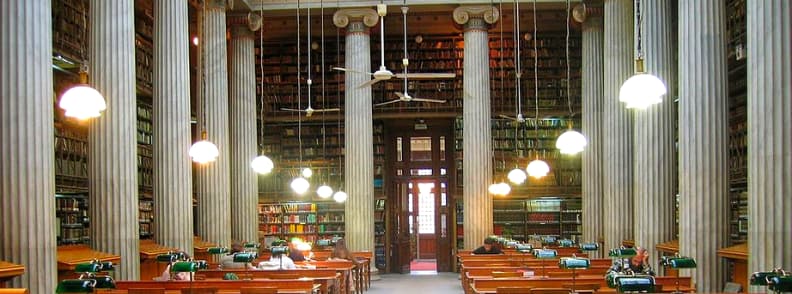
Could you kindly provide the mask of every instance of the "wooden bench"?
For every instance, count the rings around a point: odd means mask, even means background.
[[[486,267],[474,267],[470,268],[464,268],[461,277],[463,290],[465,288],[470,288],[470,283],[473,279],[492,278],[498,278],[494,273],[498,272],[509,273],[519,273],[519,276],[522,276],[524,271],[534,271],[534,276],[538,276],[542,274],[541,272],[537,272],[536,269],[523,267],[502,267],[498,268]],[[576,277],[586,276],[604,276],[608,270],[604,268],[592,268],[588,269],[575,270]],[[573,272],[570,270],[564,270],[556,267],[547,271],[546,275],[552,278],[567,278],[571,280]]]
[[[471,282],[470,291],[465,293],[497,293],[498,287],[546,288],[564,288],[571,287],[574,281],[570,278],[540,278],[536,277],[520,278],[495,278],[490,277],[486,278],[473,278]],[[608,287],[604,276],[582,276],[575,279],[575,285],[587,285],[592,286],[595,284],[600,286],[597,292],[616,292],[616,289]],[[657,290],[664,292],[671,292],[675,291],[675,277],[662,276],[664,277],[655,277],[656,285],[660,285]],[[680,290],[683,292],[692,292],[696,290],[691,288],[692,280],[689,276],[680,279]]]
[[[6,281],[18,276],[24,274],[25,270],[24,266],[4,261],[0,261],[0,288],[4,288]]]
[[[312,293],[314,289],[318,289],[319,285],[310,280],[238,280],[234,281],[220,280],[206,280],[202,281],[169,281],[165,282],[155,281],[116,281],[116,290],[127,290],[127,292],[116,292],[119,293],[128,293],[130,289],[164,289],[166,294],[173,290],[182,291],[183,289],[200,288],[206,288],[217,289],[219,293],[240,293],[242,288],[273,288],[277,289],[278,293],[303,293],[308,294]],[[105,292],[96,292],[99,293],[117,293],[110,291]]]
[[[301,279],[312,279],[316,283],[320,284],[320,289],[321,293],[340,293],[340,280],[341,274],[332,269],[318,269],[314,270],[306,269],[297,269],[295,270],[261,271],[251,270],[202,270],[195,273],[196,280],[206,279],[211,280],[223,279],[226,274],[232,273],[238,276],[240,280],[252,280],[269,279],[273,280],[284,279],[290,279],[294,280]]]

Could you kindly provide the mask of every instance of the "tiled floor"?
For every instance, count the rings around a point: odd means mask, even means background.
[[[380,281],[372,281],[370,290],[364,293],[368,294],[376,294],[427,293],[463,293],[460,281],[457,273],[440,273],[434,274],[422,273],[420,274],[406,275],[396,274],[382,274]]]

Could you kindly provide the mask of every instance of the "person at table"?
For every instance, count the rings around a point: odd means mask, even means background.
[[[172,264],[173,263],[169,263],[164,270],[160,276],[154,278],[153,280],[158,281],[189,281],[191,277],[189,272],[180,272],[174,273],[172,277],[170,271]],[[191,258],[186,252],[179,252],[179,254],[183,256],[183,259],[188,260]]]
[[[354,259],[352,255],[349,250],[348,250],[344,239],[338,239],[330,256],[327,260],[341,260],[354,261]]]
[[[483,246],[479,247],[472,252],[472,254],[476,255],[485,254],[502,254],[503,252],[494,244],[495,242],[494,240],[490,238],[485,238]]]
[[[629,270],[633,273],[638,274],[642,274],[654,276],[655,274],[650,265],[648,261],[649,255],[648,251],[644,248],[640,247],[636,247],[636,255],[630,258],[626,259],[616,259],[613,264],[611,268],[609,269],[608,274],[619,273],[623,273]],[[627,262],[625,265],[625,261]]]
[[[294,262],[290,257],[285,254],[272,254],[269,261],[263,261],[258,264],[258,269],[263,270],[274,270],[295,269],[297,268]],[[280,240],[278,241],[274,241],[272,244],[273,247],[278,246],[284,246],[286,245],[285,241]]]
[[[237,243],[233,243],[231,246],[231,250],[229,254],[225,255],[220,258],[219,263],[222,269],[257,269],[249,262],[234,262],[234,254],[244,252],[244,248],[241,244]]]
[[[290,249],[289,258],[296,262],[302,261],[311,260],[313,256],[313,254],[311,251],[307,257],[305,257],[303,250],[300,250],[299,245],[299,244],[294,242],[290,242],[289,245]]]

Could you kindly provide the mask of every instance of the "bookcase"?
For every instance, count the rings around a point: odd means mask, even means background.
[[[57,245],[79,244],[88,243],[90,240],[88,229],[89,231],[90,220],[88,214],[88,194],[84,192],[80,193],[56,193],[55,197],[56,209],[57,241]]]
[[[263,203],[258,205],[259,219],[259,236],[265,240],[280,239],[300,238],[309,242],[314,242],[319,239],[329,239],[335,236],[344,237],[344,205],[330,201],[314,202],[306,202],[288,201],[286,202],[279,202]]]
[[[747,80],[746,57],[746,46],[747,42],[746,31],[746,0],[728,0],[727,4],[728,54],[728,76],[729,114],[729,161],[730,191],[730,238],[732,245],[747,242],[748,214],[747,173]]]
[[[82,54],[88,57],[88,40],[83,38],[87,36],[86,28],[90,27],[89,12],[89,0],[54,0],[52,3],[52,21],[53,29],[52,33],[53,41],[53,55],[62,57],[69,62],[59,63],[59,66],[67,68],[70,67],[74,68],[78,67],[83,58]]]

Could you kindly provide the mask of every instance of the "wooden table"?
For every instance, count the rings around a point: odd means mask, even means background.
[[[165,266],[157,261],[157,256],[163,254],[174,251],[178,251],[179,249],[162,246],[156,243],[152,240],[140,240],[139,246],[140,256],[140,280],[151,280],[156,277],[160,276]]]
[[[747,263],[749,248],[749,243],[744,243],[733,246],[722,248],[717,251],[718,256],[724,258],[733,265],[730,277],[730,282],[732,282],[740,284],[743,292],[748,291],[748,274]]]
[[[320,285],[310,280],[266,280],[246,281],[238,280],[234,281],[226,280],[183,281],[169,281],[165,282],[155,281],[116,281],[116,290],[94,292],[97,293],[127,293],[119,290],[126,290],[136,288],[142,288],[165,289],[165,293],[180,293],[180,289],[199,288],[215,288],[221,291],[217,293],[239,293],[240,288],[268,287],[277,288],[279,293],[303,293],[308,294],[319,289]]]
[[[351,261],[306,261],[302,262],[296,262],[295,264],[299,267],[305,268],[314,267],[317,269],[333,269],[342,275],[341,276],[340,283],[341,293],[347,294],[351,294],[352,290],[350,286],[350,279],[352,279],[353,270],[355,269],[356,265]]]
[[[7,281],[13,278],[24,274],[25,270],[24,266],[3,261],[0,261],[0,288],[4,288]]]
[[[196,280],[220,280],[228,273],[233,273],[237,275],[240,280],[259,280],[268,279],[272,280],[301,279],[308,279],[313,280],[316,284],[320,284],[320,293],[328,294],[329,293],[340,293],[340,280],[341,274],[333,269],[295,269],[293,270],[201,270],[195,273]]]
[[[661,253],[661,256],[675,256],[679,251],[679,244],[678,240],[674,240],[666,242],[660,243],[655,245],[656,250]],[[662,274],[668,276],[674,276],[677,274],[677,270],[669,267],[663,267],[663,271]],[[657,273],[660,274],[660,272]]]
[[[121,260],[120,256],[93,250],[86,245],[67,245],[63,246],[59,246],[57,250],[58,280],[79,278],[79,274],[75,273],[74,271],[77,264],[86,263],[90,262],[96,259],[102,262],[111,262],[115,264],[119,264]]]
[[[208,253],[208,249],[213,247],[217,247],[217,244],[212,243],[203,241],[199,237],[195,237],[193,246],[194,250],[193,258],[196,260],[204,260],[208,262],[218,262],[214,260],[212,255]]]
[[[565,285],[572,285],[572,279],[566,278],[545,278],[535,277],[513,278],[490,278],[474,279],[470,288],[470,293],[496,293],[498,287],[522,287],[545,288],[561,288]],[[617,290],[608,287],[604,276],[583,276],[576,279],[576,284],[600,284],[599,292],[614,292]],[[676,280],[675,277],[661,276],[663,277],[655,277],[655,281],[656,285],[662,285],[662,292],[672,292],[676,290],[675,284]],[[692,292],[696,290],[690,287],[691,281],[691,277],[680,277],[680,291],[685,292]]]

